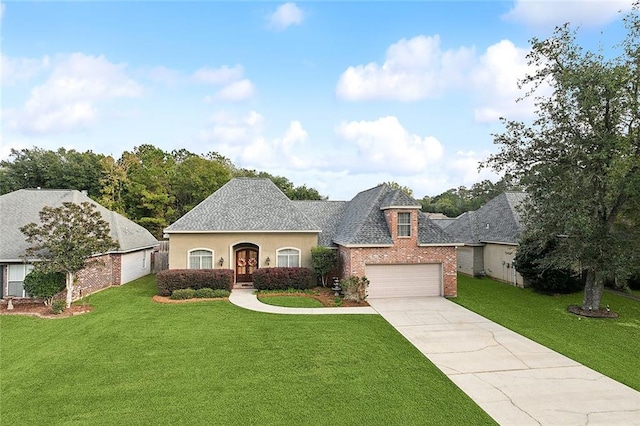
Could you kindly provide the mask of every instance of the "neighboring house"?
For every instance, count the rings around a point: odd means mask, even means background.
[[[104,266],[94,265],[80,272],[77,276],[77,283],[74,289],[74,299],[106,287],[123,284],[150,273],[151,253],[159,243],[147,230],[121,215],[109,210],[98,204],[80,191],[74,190],[23,189],[0,196],[0,297],[27,297],[23,288],[24,277],[34,268],[30,263],[25,262],[25,251],[28,246],[25,235],[20,231],[21,227],[29,223],[39,223],[39,213],[45,206],[60,207],[64,201],[79,204],[85,201],[93,204],[110,226],[111,237],[119,243],[119,249],[101,255]]]
[[[518,244],[518,237],[522,229],[521,215],[518,208],[527,197],[525,192],[505,192],[494,198],[477,210],[463,213],[454,220],[433,220],[457,241],[463,242],[464,246],[458,248],[458,271],[473,276],[488,276],[520,287],[524,286],[523,278],[513,267],[513,261]]]
[[[456,245],[451,238],[420,211],[420,204],[400,190],[395,190],[384,184],[360,193],[350,201],[290,201],[269,179],[235,178],[226,184],[182,217],[164,230],[170,241],[169,268],[229,268],[235,271],[236,283],[250,285],[253,273],[257,268],[274,267],[311,267],[311,248],[319,245],[338,249],[340,277],[365,276],[371,281],[368,291],[369,297],[404,296],[457,296],[456,267]]]

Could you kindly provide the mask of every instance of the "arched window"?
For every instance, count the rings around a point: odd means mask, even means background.
[[[213,251],[204,249],[197,249],[189,252],[189,262],[188,269],[213,269]]]
[[[300,267],[300,250],[295,248],[286,248],[277,250],[277,267]]]

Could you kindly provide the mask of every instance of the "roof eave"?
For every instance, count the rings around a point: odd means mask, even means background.
[[[369,248],[386,247],[394,247],[394,244],[352,244],[336,242],[339,245],[348,248]]]
[[[164,230],[164,234],[225,234],[232,233],[236,234],[255,233],[321,233],[321,230]]]
[[[419,205],[409,206],[400,205],[402,206],[397,206],[391,205],[393,206],[385,206],[380,208],[380,210],[395,209],[407,209],[405,210],[412,209],[420,209],[423,207]]]
[[[462,243],[421,243],[417,245],[420,247],[443,247],[441,246],[448,247],[456,247],[463,246],[466,244]]]

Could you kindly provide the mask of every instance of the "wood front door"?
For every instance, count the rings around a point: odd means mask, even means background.
[[[236,282],[242,283],[243,282],[252,282],[252,274],[258,266],[258,250],[253,248],[244,248],[236,250]]]

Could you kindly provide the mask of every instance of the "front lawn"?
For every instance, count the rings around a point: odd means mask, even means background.
[[[549,296],[537,294],[531,290],[517,288],[485,278],[477,279],[458,274],[458,297],[453,301],[475,312],[620,382],[640,391],[640,379],[638,359],[640,352],[640,302],[605,292],[602,301],[603,306],[608,304],[612,310],[620,314],[619,319],[593,319],[581,318],[567,312],[566,307],[571,304],[582,304],[582,293],[557,296]]]
[[[491,419],[402,336],[377,315],[279,315],[254,312],[239,308],[226,301],[206,301],[189,304],[157,304],[150,299],[155,292],[155,278],[150,276],[135,282],[92,295],[87,299],[95,309],[91,313],[64,319],[49,320],[14,316],[0,316],[0,416],[3,424],[288,424],[415,424],[493,424]]]
[[[259,299],[262,303],[270,305],[285,307],[300,308],[321,308],[325,306],[319,301],[311,297],[305,296],[260,296]]]

